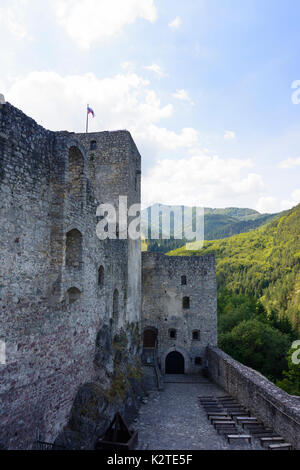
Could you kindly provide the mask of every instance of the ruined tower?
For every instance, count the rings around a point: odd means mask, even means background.
[[[0,441],[8,448],[32,448],[37,440],[53,442],[72,417],[73,428],[84,417],[92,422],[92,411],[84,408],[88,393],[94,396],[94,402],[108,400],[113,382],[120,377],[122,384],[109,415],[98,421],[98,434],[110,418],[114,410],[126,405],[124,396],[135,394],[128,378],[128,390],[122,390],[131,366],[131,375],[135,378],[134,369],[138,368],[141,289],[141,265],[140,242],[121,239],[100,241],[96,234],[97,217],[96,210],[101,202],[117,203],[118,195],[127,196],[129,204],[140,202],[140,155],[128,131],[81,134],[48,131],[8,103],[1,103],[0,108],[0,127],[1,255],[0,338],[6,345],[6,363],[0,365]],[[73,406],[75,398],[80,394],[81,409]],[[87,384],[96,385],[87,391]],[[92,432],[86,438],[94,439]]]
[[[142,257],[142,317],[143,339],[143,356],[146,363],[156,357],[162,373],[200,373],[206,366],[206,346],[217,346],[217,337],[216,266],[214,254],[201,257],[177,257],[165,256],[161,254],[143,252]]]

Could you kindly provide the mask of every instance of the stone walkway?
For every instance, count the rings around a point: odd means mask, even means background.
[[[134,427],[139,433],[140,448],[147,448],[151,450],[216,450],[239,449],[262,449],[258,443],[252,443],[236,442],[228,445],[224,437],[217,432],[207,419],[205,412],[199,403],[198,396],[225,396],[224,390],[205,379],[198,377],[196,384],[192,377],[184,376],[172,376],[168,375],[166,380],[164,390],[160,392],[150,392],[148,398],[142,406]]]

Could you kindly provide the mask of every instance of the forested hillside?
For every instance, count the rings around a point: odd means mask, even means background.
[[[201,251],[186,251],[185,247],[172,251],[169,255],[195,256],[215,252],[217,259],[218,302],[220,346],[236,358],[260,371],[275,381],[281,377],[280,371],[288,366],[283,358],[291,347],[291,341],[300,335],[300,204],[294,208],[259,229],[220,240],[206,241]]]

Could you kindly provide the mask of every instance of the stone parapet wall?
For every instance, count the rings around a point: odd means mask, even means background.
[[[250,410],[258,418],[293,445],[294,448],[300,450],[300,408],[298,400],[277,387],[258,372],[243,365],[226,354],[218,348],[208,347],[207,352],[208,366],[211,379]]]

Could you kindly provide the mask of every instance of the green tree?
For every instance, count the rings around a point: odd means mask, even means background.
[[[230,331],[219,336],[219,344],[220,348],[237,360],[246,365],[260,372],[268,378],[273,381],[282,377],[282,371],[287,367],[286,355],[290,345],[289,337],[271,326],[256,319],[242,321]]]
[[[294,346],[290,349],[287,356],[288,366],[288,370],[283,372],[283,380],[277,380],[276,385],[284,390],[291,395],[295,395],[300,396],[300,345],[296,346],[297,341]]]

